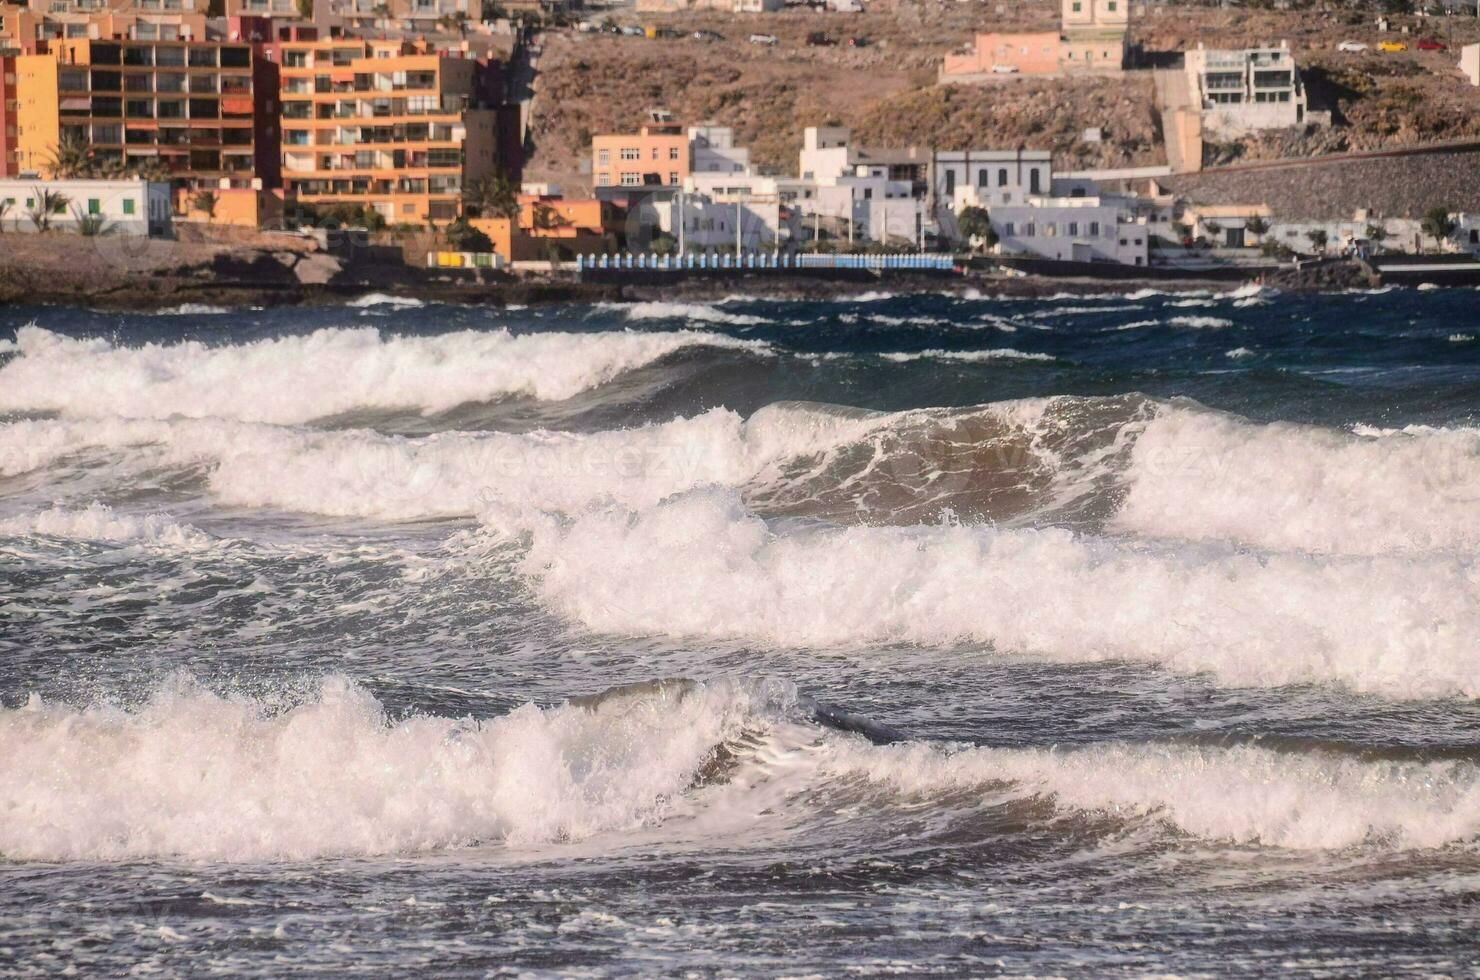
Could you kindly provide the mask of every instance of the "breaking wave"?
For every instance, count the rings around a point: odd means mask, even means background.
[[[0,367],[0,411],[52,411],[72,415],[138,418],[209,417],[276,423],[299,423],[366,408],[410,409],[433,414],[467,403],[519,396],[560,401],[607,383],[624,372],[648,365],[685,348],[706,347],[765,351],[762,344],[697,332],[540,333],[515,335],[505,330],[460,332],[424,337],[385,336],[372,329],[324,329],[307,334],[226,346],[210,346],[196,341],[126,347],[101,339],[73,339],[29,325],[18,330],[19,355]]]
[[[743,844],[757,814],[783,813],[792,825],[816,819],[858,819],[869,810],[936,800],[942,825],[972,809],[1016,808],[1035,824],[1080,814],[1151,824],[1203,839],[1285,848],[1427,848],[1471,841],[1480,830],[1480,783],[1473,763],[1371,762],[1319,753],[1286,754],[1253,747],[1210,748],[1119,742],[1072,750],[978,748],[954,744],[912,743],[883,747],[801,722],[792,686],[775,681],[661,682],[622,689],[544,709],[529,704],[494,718],[392,717],[371,694],[342,677],[328,677],[306,699],[215,695],[185,678],[172,679],[135,707],[46,703],[35,697],[17,709],[0,708],[0,809],[28,817],[0,822],[0,854],[23,861],[118,861],[164,857],[233,862],[294,861],[329,856],[384,855],[478,846],[549,849],[597,839],[612,847],[662,826],[665,841],[688,833]]]

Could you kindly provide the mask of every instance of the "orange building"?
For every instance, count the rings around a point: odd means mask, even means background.
[[[1130,0],[1061,0],[1061,27],[1060,31],[1020,33],[986,33],[977,35],[970,53],[946,55],[940,74],[941,82],[971,82],[1018,75],[1098,74],[1123,72],[1128,55],[1129,9]]]
[[[18,106],[16,88],[17,80],[15,58],[4,54],[0,54],[0,179],[18,175],[18,162],[16,149],[17,133],[16,111]]]
[[[976,35],[972,51],[968,54],[946,55],[942,74],[948,76],[966,76],[996,73],[1034,75],[1056,74],[1059,70],[1060,36],[1057,31],[1030,33],[989,33]]]
[[[592,140],[592,164],[593,184],[597,187],[631,187],[647,185],[681,185],[691,171],[691,148],[687,134],[666,112],[654,111],[636,134],[606,134],[594,136]]]
[[[206,5],[193,0],[125,0],[98,0],[92,3],[73,0],[50,0],[44,4],[23,5],[0,3],[0,49],[8,46],[24,53],[38,53],[48,42],[60,40],[114,40],[118,39],[174,41],[206,39]]]
[[[171,42],[67,40],[51,42],[49,53],[17,57],[17,163],[20,171],[51,175],[58,147],[71,139],[88,145],[96,162],[134,166],[158,161],[179,188],[251,187],[255,177],[256,124],[261,116],[253,93],[253,53],[250,45],[209,42]]]
[[[460,215],[463,189],[470,181],[501,169],[500,112],[490,105],[489,65],[470,59],[439,54],[406,42],[340,39],[281,43],[282,159],[285,190],[302,203],[360,205],[378,211],[388,223],[448,223]]]
[[[622,226],[622,214],[612,203],[595,199],[566,199],[558,197],[520,194],[519,199],[521,211],[517,220],[499,217],[470,219],[469,224],[489,237],[495,251],[508,262],[547,260],[552,245],[564,258],[615,251]]]

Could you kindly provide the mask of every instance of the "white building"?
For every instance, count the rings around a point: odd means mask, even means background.
[[[898,150],[868,148],[852,144],[850,131],[843,127],[810,127],[805,130],[803,147],[799,155],[800,189],[812,191],[794,200],[806,216],[830,219],[849,241],[920,242],[932,226],[928,194],[931,159],[929,154],[914,148]]]
[[[733,12],[738,14],[751,13],[769,13],[783,10],[785,6],[785,0],[733,0]]]
[[[168,236],[172,229],[170,186],[168,182],[151,182],[140,179],[106,180],[77,179],[70,180],[0,179],[0,195],[5,231],[25,232],[39,230],[40,215],[48,194],[60,195],[63,203],[50,207],[49,227],[56,230],[76,230],[85,220],[99,221],[99,233],[136,236]]]
[[[1072,197],[1036,197],[1023,204],[998,206],[990,210],[990,222],[998,237],[998,252],[1004,255],[1027,255],[1064,261],[1109,262],[1138,266],[1149,265],[1151,227],[1147,217],[1136,212],[1120,198],[1096,195]]]
[[[1463,47],[1459,64],[1460,69],[1467,77],[1471,85],[1480,86],[1480,44],[1472,44]]]
[[[956,213],[968,206],[990,208],[1002,205],[1021,204],[1028,196],[1050,194],[1053,185],[1051,152],[1046,150],[1025,150],[1009,151],[971,150],[936,152],[932,167],[933,196],[938,206],[947,208]]]
[[[1287,44],[1281,46],[1239,50],[1197,48],[1185,54],[1185,67],[1190,91],[1201,106],[1203,130],[1211,135],[1233,138],[1255,131],[1303,125],[1307,119],[1307,98],[1299,73]]]
[[[719,174],[724,175],[744,174],[750,172],[750,160],[748,148],[734,146],[732,130],[728,127],[706,124],[690,127],[687,131],[690,143],[691,157],[691,173],[703,175]]]

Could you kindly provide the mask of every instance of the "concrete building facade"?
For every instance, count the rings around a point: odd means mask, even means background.
[[[946,55],[940,74],[941,83],[993,81],[1020,75],[1102,74],[1122,72],[1126,67],[1129,55],[1130,0],[1061,0],[1060,30],[1018,33],[984,33],[976,36],[969,52]]]
[[[31,216],[45,206],[46,195],[60,195],[62,203],[52,209],[48,218],[51,229],[75,230],[83,220],[101,221],[105,233],[135,236],[165,236],[171,232],[171,191],[168,183],[142,180],[74,180],[0,179],[0,203],[5,204],[3,219],[5,232],[23,232],[40,230]]]
[[[407,42],[339,39],[281,43],[282,164],[285,192],[304,204],[359,205],[378,212],[389,223],[448,223],[460,216],[463,191],[470,182],[501,169],[499,110],[486,104],[485,64],[472,59],[430,53]]]
[[[655,185],[680,186],[692,171],[690,136],[664,111],[654,110],[649,113],[649,120],[634,134],[601,134],[592,138],[592,165],[593,183],[597,188],[650,186]]]
[[[1261,130],[1287,128],[1304,124],[1307,119],[1306,93],[1293,57],[1287,45],[1237,50],[1197,48],[1185,54],[1185,66],[1189,87],[1202,112],[1202,127],[1205,132],[1230,138]]]
[[[155,164],[181,188],[251,187],[257,178],[255,165],[258,139],[271,139],[274,133],[269,94],[253,92],[253,53],[251,45],[213,42],[97,41],[86,39],[51,42],[48,53],[17,57],[17,163],[19,171],[51,175],[59,147],[72,140],[89,146],[94,162],[132,167]]]

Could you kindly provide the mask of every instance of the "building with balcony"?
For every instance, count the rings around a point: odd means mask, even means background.
[[[38,53],[50,42],[60,40],[206,40],[206,4],[197,0],[50,0],[43,4],[21,5],[0,3],[0,47],[11,47],[25,53]]]
[[[1204,132],[1226,138],[1234,138],[1260,130],[1287,128],[1304,124],[1307,120],[1307,99],[1299,72],[1287,44],[1240,50],[1208,49],[1201,46],[1185,54],[1185,66],[1189,89],[1200,106]]]
[[[464,187],[477,178],[518,169],[507,140],[501,138],[503,114],[493,97],[500,89],[495,66],[469,58],[438,54],[408,42],[338,39],[281,43],[282,165],[285,190],[303,204],[361,205],[379,212],[388,223],[446,223],[459,218]]]
[[[50,43],[48,53],[17,57],[18,171],[52,175],[59,147],[72,140],[88,146],[95,164],[128,167],[148,166],[171,179],[177,190],[253,186],[258,177],[256,165],[259,139],[273,141],[276,130],[271,124],[272,94],[253,91],[253,47],[234,43],[65,40]]]
[[[393,29],[415,32],[430,32],[440,26],[478,25],[483,21],[483,0],[320,0],[315,9],[315,21],[353,31],[382,31]],[[279,3],[283,0],[236,0],[243,3]]]
[[[16,65],[14,56],[0,54],[0,178],[15,176],[18,172],[17,143],[17,87]]]
[[[652,110],[646,123],[634,134],[600,134],[592,138],[592,165],[593,183],[596,188],[658,186],[679,186],[692,171],[692,154],[689,134],[663,110]]]

